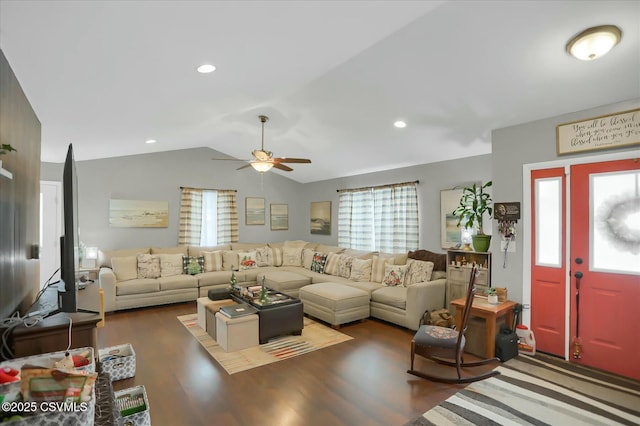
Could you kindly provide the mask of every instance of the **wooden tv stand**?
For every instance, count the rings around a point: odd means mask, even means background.
[[[102,319],[101,314],[79,313],[58,313],[49,317],[30,327],[21,324],[15,327],[12,334],[14,357],[22,357],[51,352],[66,350],[69,344],[68,340],[69,330],[69,318],[72,318],[71,343],[71,348],[94,347],[94,353],[97,357],[98,349],[97,329],[96,324]]]

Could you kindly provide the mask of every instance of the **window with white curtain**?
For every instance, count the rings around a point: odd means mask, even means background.
[[[404,252],[417,249],[419,240],[417,186],[417,182],[411,182],[383,186],[340,191],[338,215],[338,242],[341,247],[346,247],[355,249],[388,252]]]
[[[235,190],[212,190],[193,188],[181,188],[182,192],[180,212],[179,245],[208,246],[214,246],[238,241],[238,223]]]

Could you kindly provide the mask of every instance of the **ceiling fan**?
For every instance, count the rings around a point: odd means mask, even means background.
[[[288,172],[293,170],[292,168],[282,163],[311,163],[311,160],[299,158],[277,157],[273,158],[273,152],[264,150],[264,131],[265,123],[270,119],[264,115],[258,115],[259,118],[262,124],[262,130],[261,149],[252,150],[253,160],[238,160],[241,161],[247,161],[247,163],[236,170],[240,170],[245,168],[252,167],[257,171],[261,173],[268,171],[273,167]],[[218,159],[222,161],[226,159]]]

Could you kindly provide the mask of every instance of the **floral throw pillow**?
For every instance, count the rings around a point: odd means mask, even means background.
[[[160,259],[156,256],[149,254],[137,254],[137,278],[159,278],[161,273],[160,268]]]
[[[325,267],[327,260],[327,254],[317,252],[313,254],[313,258],[310,269],[311,271],[319,273],[324,273]]]
[[[405,280],[405,286],[407,286],[422,282],[430,281],[434,267],[434,263],[430,261],[424,261],[412,259],[408,259],[407,263],[408,267],[408,271]]]
[[[353,261],[353,257],[345,255],[340,255],[338,260],[337,267],[337,274],[335,275],[346,278],[350,278],[352,266]]]
[[[256,249],[256,257],[257,265],[261,267],[266,266],[273,266],[273,253],[271,247],[265,246],[260,248]]]
[[[385,268],[385,275],[383,279],[382,284],[386,286],[404,286],[405,277],[408,267],[405,265],[387,265]]]
[[[205,270],[205,261],[204,256],[183,256],[183,273],[186,274],[193,275],[201,273]]]
[[[247,252],[238,252],[239,264],[239,270],[244,270],[253,269],[258,267],[256,256],[256,251],[251,251]]]

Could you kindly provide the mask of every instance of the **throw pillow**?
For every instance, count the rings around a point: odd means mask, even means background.
[[[404,284],[405,277],[408,267],[407,265],[389,265],[385,267],[385,275],[382,284],[386,286],[403,286]]]
[[[161,273],[161,277],[165,277],[169,276],[180,275],[183,273],[183,255],[179,253],[174,254],[160,254],[156,255],[160,258]]]
[[[204,259],[204,272],[223,271],[223,262],[222,253],[221,249],[216,251],[204,251],[199,253]]]
[[[282,266],[283,262],[283,253],[282,248],[278,247],[271,247],[272,250],[273,264],[272,266]]]
[[[137,256],[126,256],[124,257],[112,257],[111,259],[112,269],[115,275],[117,281],[121,281],[132,280],[137,278]]]
[[[204,267],[205,261],[204,256],[183,256],[183,274],[195,275],[204,272]]]
[[[313,257],[312,263],[310,269],[311,271],[316,272],[321,274],[324,273],[325,268],[327,259],[327,254],[316,252]]]
[[[269,266],[273,266],[273,257],[272,250],[269,246],[265,246],[256,249],[256,260],[259,267]]]
[[[228,271],[234,270],[238,270],[239,266],[239,262],[238,251],[228,250],[222,251],[223,270]]]
[[[353,257],[344,255],[338,255],[337,271],[337,275],[341,277],[348,278],[350,277],[352,267]]]
[[[137,254],[137,278],[152,278],[154,279],[160,277],[161,273],[160,268],[160,260],[157,255],[145,254]]]
[[[407,286],[422,282],[430,281],[434,266],[434,263],[430,261],[424,261],[412,259],[408,259],[407,263],[408,267],[407,275],[405,278],[405,286]]]
[[[385,266],[394,264],[394,258],[390,256],[391,257],[386,257],[375,255],[374,254],[372,263],[371,282],[382,282],[384,278],[385,274]]]
[[[362,259],[354,258],[352,262],[351,270],[350,279],[357,282],[366,282],[370,281],[371,277],[372,259]]]
[[[283,259],[282,266],[302,266],[302,247],[293,247],[285,245],[283,249]]]
[[[333,275],[337,275],[337,268],[338,262],[340,255],[330,252],[327,256],[326,264],[324,269],[324,273],[326,274]]]
[[[239,264],[239,270],[243,270],[254,269],[258,267],[256,259],[256,251],[250,251],[246,252],[238,252]]]
[[[314,250],[306,248],[302,250],[302,266],[306,269],[310,269],[313,261],[313,259],[315,252]]]

